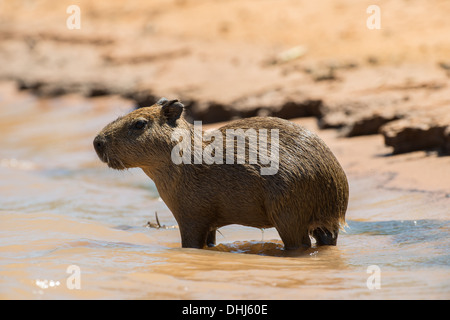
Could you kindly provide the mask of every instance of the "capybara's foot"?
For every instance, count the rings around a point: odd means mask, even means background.
[[[332,233],[330,231],[317,228],[319,229],[315,229],[312,233],[312,235],[316,241],[317,246],[318,245],[335,245],[337,244],[338,230],[337,230]]]

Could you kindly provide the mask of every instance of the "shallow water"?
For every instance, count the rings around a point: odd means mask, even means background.
[[[222,228],[217,236],[217,247],[206,250],[182,249],[176,222],[168,209],[160,199],[153,184],[139,169],[120,172],[109,169],[99,161],[92,147],[92,139],[103,126],[132,107],[130,102],[113,97],[89,99],[72,96],[49,99],[40,99],[23,92],[17,93],[11,84],[1,84],[0,92],[0,299],[45,299],[104,298],[108,299],[137,298],[174,299],[366,299],[379,298],[450,299],[449,198],[446,194],[386,189],[382,185],[383,178],[350,177],[351,197],[347,218],[348,225],[339,237],[338,247],[314,247],[304,252],[285,252],[275,229],[262,230],[234,225]],[[162,228],[148,228],[146,222],[156,223],[156,211]]]

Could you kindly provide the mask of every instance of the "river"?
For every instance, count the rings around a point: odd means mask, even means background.
[[[450,299],[450,243],[449,196],[413,190],[379,189],[377,181],[363,176],[349,176],[351,194],[345,231],[340,234],[337,247],[315,247],[303,252],[285,252],[275,229],[262,230],[234,225],[222,228],[217,236],[217,247],[205,250],[182,249],[175,219],[160,198],[152,181],[139,169],[115,171],[100,162],[91,144],[96,134],[105,124],[131,110],[132,102],[116,97],[85,98],[74,95],[42,99],[25,92],[18,92],[12,83],[2,83],[0,90],[0,299],[332,299]],[[157,214],[161,227],[149,227],[148,222],[155,223]]]

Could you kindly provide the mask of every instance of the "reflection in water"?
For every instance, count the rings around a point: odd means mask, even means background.
[[[107,169],[98,159],[92,147],[92,138],[104,125],[130,109],[132,103],[116,98],[83,99],[75,96],[39,100],[25,93],[17,93],[7,84],[0,87],[0,205],[0,298],[53,299],[74,298],[243,299],[354,298],[450,298],[449,268],[450,262],[448,200],[438,195],[376,189],[376,196],[370,191],[378,188],[365,179],[350,180],[352,192],[348,214],[348,226],[339,236],[337,247],[313,247],[306,250],[285,251],[275,229],[262,230],[234,225],[222,228],[217,236],[218,246],[205,250],[181,249],[178,228],[145,228],[149,221],[154,222],[156,211],[161,225],[176,226],[176,221],[159,197],[152,182],[139,169],[120,172]],[[381,290],[369,290],[366,285],[369,265],[378,265],[382,273]],[[81,290],[69,290],[66,285],[69,265],[80,267]],[[408,211],[423,217],[417,220],[410,219]],[[60,283],[53,286],[41,284]]]

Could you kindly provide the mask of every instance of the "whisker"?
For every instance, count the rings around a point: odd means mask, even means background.
[[[127,168],[122,161],[118,158],[117,159],[117,160],[122,167],[122,169],[127,169]]]

